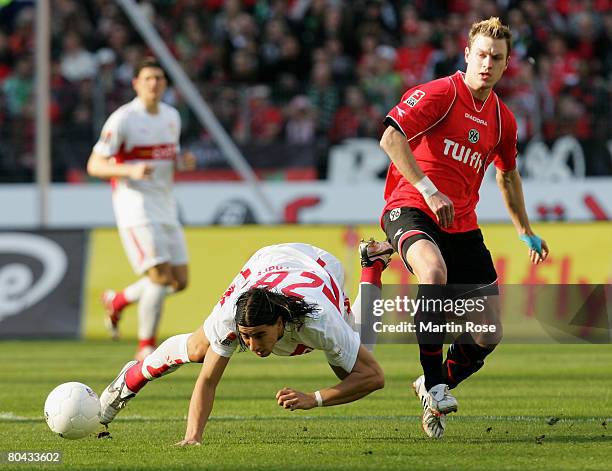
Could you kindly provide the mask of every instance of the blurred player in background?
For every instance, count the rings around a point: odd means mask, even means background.
[[[142,278],[118,293],[108,289],[102,296],[107,314],[107,325],[113,337],[118,338],[118,324],[123,309],[131,303],[138,302],[138,331],[139,345],[136,358],[142,359],[155,348],[157,327],[159,323],[165,295],[185,289],[188,282],[188,259],[183,230],[178,220],[175,200],[172,194],[173,174],[176,166],[188,171],[195,167],[195,159],[192,153],[186,153],[179,159],[180,116],[177,110],[161,101],[168,84],[164,71],[155,59],[149,58],[143,60],[135,70],[132,84],[137,96],[111,114],[104,126],[87,164],[88,174],[103,179],[111,179],[113,191],[113,204],[117,225],[124,248],[134,270]]]
[[[362,299],[362,288],[380,298],[381,274],[388,264],[393,249],[389,242],[360,243],[362,270],[360,292],[355,301],[355,314],[351,310],[348,299],[343,292],[344,270],[339,260],[329,253],[311,245],[295,243],[263,247],[249,259],[223,295],[202,327],[190,334],[177,335],[166,340],[143,361],[127,363],[116,378],[100,395],[102,408],[101,423],[108,424],[135,394],[150,381],[176,370],[180,365],[191,362],[203,363],[191,397],[185,436],[180,445],[201,444],[203,431],[213,406],[216,388],[233,353],[239,345],[250,350],[262,358],[270,355],[295,356],[319,349],[324,351],[331,368],[341,381],[336,385],[308,393],[289,388],[280,389],[275,396],[279,406],[292,410],[343,404],[357,400],[382,387],[384,382],[382,370],[369,351],[362,345],[356,327],[359,323],[360,306],[371,306],[371,300]]]
[[[497,183],[519,237],[529,246],[529,257],[533,263],[542,263],[548,255],[548,245],[532,231],[525,207],[520,176],[516,167],[517,126],[514,116],[492,90],[507,68],[511,49],[511,32],[496,17],[472,25],[465,51],[467,70],[409,89],[387,116],[381,145],[392,161],[387,177],[382,225],[395,250],[400,254],[408,269],[416,275],[419,285],[418,298],[439,299],[445,297],[445,285],[476,285],[477,290],[453,294],[469,298],[489,295],[485,321],[497,327],[497,331],[475,337],[466,332],[456,338],[443,362],[444,333],[426,334],[417,330],[421,364],[425,373],[412,384],[424,408],[422,426],[429,437],[441,438],[444,433],[446,413],[457,411],[457,402],[449,391],[483,366],[485,357],[492,352],[501,339],[496,271],[478,225],[475,211],[480,186],[487,167],[492,161],[497,168]],[[415,322],[445,323],[443,313],[420,311],[415,317]]]

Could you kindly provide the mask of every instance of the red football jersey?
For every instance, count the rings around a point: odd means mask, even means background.
[[[387,114],[386,123],[391,119],[407,138],[419,166],[441,192],[448,196],[454,204],[455,216],[452,226],[443,230],[454,233],[470,231],[478,228],[475,208],[479,198],[478,192],[487,166],[493,161],[497,168],[508,172],[516,167],[517,126],[513,115],[492,90],[484,103],[475,99],[465,83],[463,72],[458,72],[453,75],[432,81],[408,90],[397,105]],[[417,208],[426,212],[437,223],[436,218],[421,195],[400,173],[392,162],[388,171],[384,195],[386,204],[383,212],[402,206]]]

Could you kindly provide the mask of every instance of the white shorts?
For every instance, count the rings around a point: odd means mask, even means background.
[[[151,224],[142,226],[119,228],[119,233],[126,253],[134,271],[139,275],[143,274],[149,269],[157,265],[168,262],[172,265],[185,265],[188,261],[187,249],[183,231],[180,226],[160,224]]]

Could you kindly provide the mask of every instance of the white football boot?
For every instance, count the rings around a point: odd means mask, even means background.
[[[413,386],[416,395],[419,399],[424,410],[422,421],[422,425],[423,429],[428,436],[432,438],[442,438],[444,434],[446,422],[445,414],[457,411],[458,405],[456,398],[450,394],[447,384],[438,384],[427,391],[425,385],[425,377],[422,375],[414,381]]]
[[[133,360],[127,363],[122,369],[119,374],[105,389],[100,396],[101,414],[100,423],[106,425],[113,421],[118,412],[125,407],[128,401],[136,395],[125,385],[125,375],[127,370],[137,362]]]

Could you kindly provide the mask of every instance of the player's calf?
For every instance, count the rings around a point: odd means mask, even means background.
[[[187,343],[191,334],[182,334],[170,338],[165,341],[154,351],[142,361],[131,361],[126,364],[115,379],[108,386],[100,396],[101,408],[101,424],[109,424],[118,413],[148,382],[171,373],[190,360],[187,351]]]
[[[446,359],[443,364],[442,369],[442,381],[452,389],[460,383],[475,373],[483,367],[485,358],[494,350],[495,345],[489,345],[485,347],[476,344],[469,333],[465,333],[460,336],[449,346]]]

